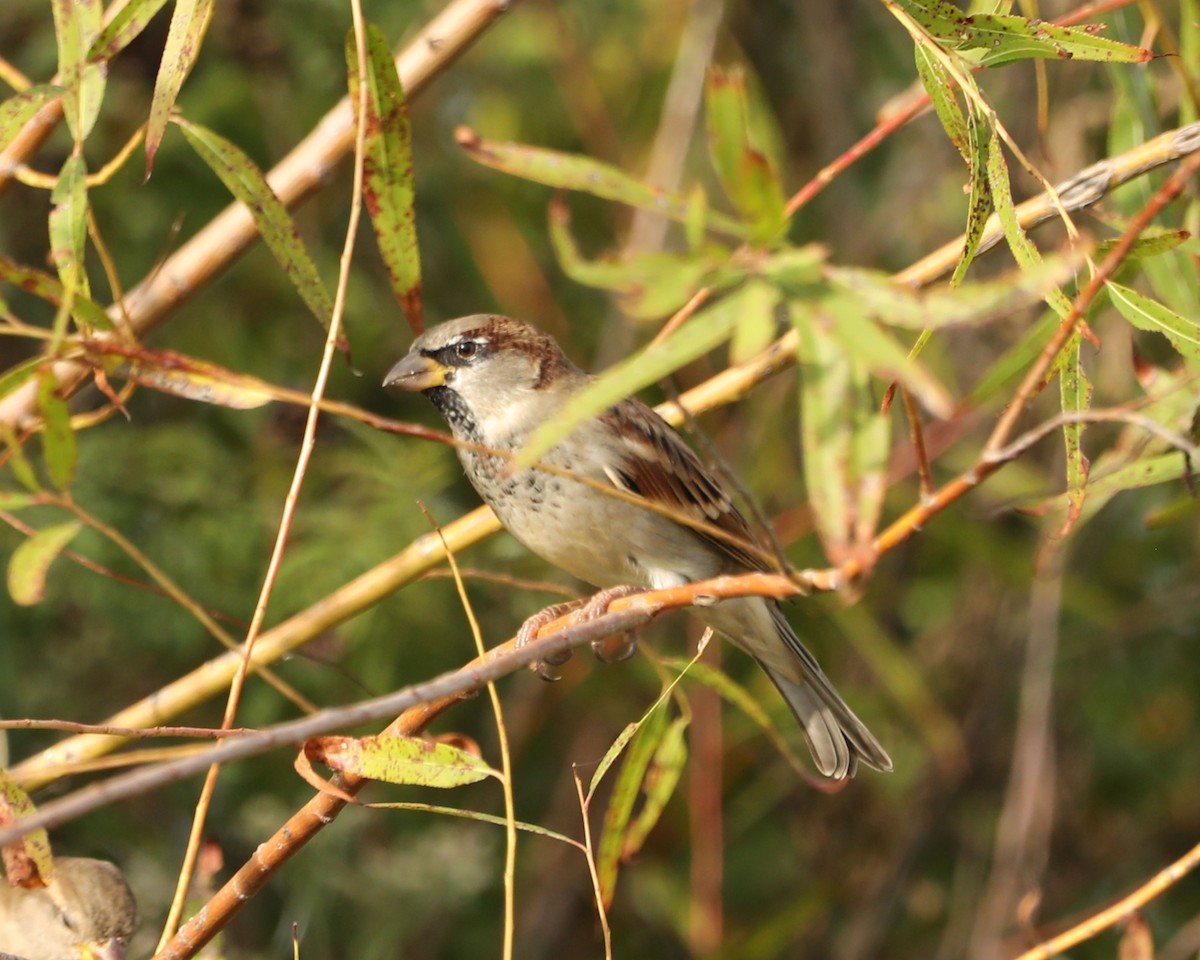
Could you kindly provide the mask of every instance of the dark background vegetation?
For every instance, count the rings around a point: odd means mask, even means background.
[[[694,728],[690,769],[645,849],[623,870],[612,917],[617,957],[1009,957],[1033,936],[1018,923],[1018,899],[1042,932],[1131,888],[1193,845],[1200,833],[1197,513],[1176,484],[1122,494],[1064,547],[1061,580],[1034,576],[1046,525],[1013,506],[1062,489],[1061,442],[1051,438],[879,562],[851,608],[829,598],[800,602],[790,614],[850,702],[893,753],[895,774],[865,773],[833,797],[805,787],[754,724],[734,710]],[[464,122],[485,135],[589,154],[639,174],[648,160],[688,1],[553,2],[526,0],[412,103],[419,227],[428,322],[491,309],[525,317],[556,333],[581,365],[605,365],[654,333],[558,269],[545,231],[548,190],[474,165],[454,144],[453,129]],[[199,600],[245,622],[253,608],[303,429],[303,414],[277,405],[240,413],[141,390],[121,416],[82,434],[77,500],[132,539]],[[420,813],[349,811],[282,872],[228,931],[229,957],[283,957],[295,921],[305,958],[475,958],[499,951],[503,831]],[[713,62],[743,65],[778,148],[785,188],[795,189],[873,126],[876,111],[914,82],[911,41],[880,3],[727,2]],[[59,560],[41,606],[0,605],[0,714],[97,721],[218,653],[215,643],[171,603]],[[449,448],[382,435],[326,416],[267,625],[303,608],[429,530],[418,499],[443,523],[477,505]],[[198,65],[179,101],[184,113],[236,142],[265,168],[290,148],[344,91],[348,5],[330,0],[219,3]],[[932,115],[924,115],[842,176],[797,218],[790,237],[827,244],[833,261],[895,271],[962,230],[964,167]],[[608,668],[578,655],[555,686],[521,673],[499,684],[513,741],[518,817],[578,835],[572,764],[586,777],[616,735],[657,697],[660,683],[645,656]],[[322,706],[349,702],[454,668],[474,654],[451,580],[418,581],[277,666],[280,673]],[[316,371],[324,335],[261,245],[176,313],[148,341],[306,392]],[[1142,67],[1049,63],[1049,129],[1036,129],[1034,72],[1027,64],[991,72],[981,83],[1006,124],[1053,181],[1106,154],[1118,72],[1149,93],[1146,115],[1164,128],[1180,124],[1184,93],[1159,60]],[[172,127],[147,184],[139,155],[92,199],[125,284],[141,278],[163,254],[227,204],[226,192]],[[150,931],[161,920],[184,844],[198,783],[189,782],[107,809],[55,831],[56,850],[112,857],[126,866]],[[805,497],[798,464],[794,370],[701,422],[770,516],[793,520]],[[579,853],[545,839],[522,837],[518,865],[517,940],[520,957],[601,956],[589,878]],[[385,396],[379,381],[410,340],[365,226],[349,288],[348,331],[360,377],[336,362],[328,394],[388,415],[435,423],[420,398]],[[229,767],[220,778],[208,831],[234,868],[310,794],[283,752]],[[105,160],[146,115],[167,21],[165,12],[115,65],[91,156]],[[0,6],[0,53],[34,79],[54,75],[55,45],[48,3],[8,0]],[[716,820],[694,821],[690,802],[703,782],[720,784],[725,929],[718,942],[703,933],[705,866],[690,867],[690,851]],[[936,341],[931,362],[946,384],[965,394],[1031,316]],[[295,215],[331,287],[348,211],[349,165]],[[0,248],[10,259],[45,264],[47,194],[16,185],[0,202]],[[1200,939],[1200,881],[1190,877],[1149,907],[1146,916],[1165,957],[1195,956]],[[469,589],[487,641],[498,642],[556,595],[475,579]],[[1049,766],[1023,792],[1010,793],[1022,708],[1047,681],[1052,709],[1024,735],[1049,738]],[[1130,332],[1111,311],[1095,322],[1104,347],[1092,359],[1099,397],[1129,395]],[[459,558],[473,569],[564,582],[504,535]],[[575,228],[589,254],[621,242],[630,221],[626,210],[573,200]],[[1151,15],[1196,34],[1170,1],[1107,13],[1108,36],[1137,43]],[[437,10],[437,3],[367,3],[366,14],[398,44]],[[425,799],[502,813],[499,788],[487,783],[449,795],[379,786],[370,799]],[[461,704],[437,726],[470,734],[495,758],[494,722],[483,697]],[[746,658],[726,647],[720,661],[791,732],[784,706]],[[268,725],[296,712],[263,684],[251,681],[238,724]],[[970,464],[995,410],[987,409],[981,426],[935,465],[941,479]],[[677,616],[649,631],[653,648],[678,655],[696,634]],[[73,547],[119,573],[138,572],[102,539],[84,532]],[[815,539],[793,521],[788,553],[798,565],[823,563]],[[53,172],[70,151],[65,129],[32,162]],[[889,491],[888,519],[914,502],[916,483],[906,476]],[[55,740],[55,734],[11,733],[15,760]],[[1071,953],[1083,959],[1115,956],[1112,932]],[[1038,596],[1061,588],[1061,609],[1039,624]],[[684,387],[719,369],[718,357],[683,371]],[[696,135],[687,178],[710,176]],[[1030,630],[1058,635],[1043,665]],[[23,536],[0,526],[0,553],[9,554]],[[218,724],[217,703],[180,721]],[[6,339],[0,358],[14,362],[28,347]],[[1008,254],[997,251],[978,270],[1008,269]],[[33,322],[39,308],[13,296],[9,304]],[[1147,522],[1174,505],[1172,522]]]

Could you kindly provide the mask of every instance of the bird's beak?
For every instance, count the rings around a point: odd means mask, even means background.
[[[432,358],[418,354],[409,354],[395,365],[388,373],[383,384],[386,388],[394,386],[409,392],[419,392],[442,386],[445,382],[445,367]]]
[[[99,942],[84,944],[81,950],[81,960],[124,960],[126,952],[124,944],[120,940],[112,939]]]

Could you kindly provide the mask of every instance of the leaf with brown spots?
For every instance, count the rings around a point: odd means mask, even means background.
[[[405,95],[386,38],[375,25],[367,25],[365,33],[366,73],[364,195],[379,249],[394,292],[414,333],[419,334],[422,328],[421,272],[415,217],[415,197],[410,126]],[[346,41],[349,94],[357,119],[360,107],[359,70],[355,37],[352,31]]]

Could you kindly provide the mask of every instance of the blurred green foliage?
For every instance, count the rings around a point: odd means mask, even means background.
[[[805,599],[790,614],[842,691],[894,755],[893,776],[864,775],[831,797],[806,787],[749,718],[726,708],[721,727],[694,728],[689,770],[644,850],[623,869],[611,917],[617,957],[1010,957],[1033,935],[1017,924],[1014,897],[1038,891],[1035,926],[1082,914],[1134,886],[1196,843],[1200,828],[1197,506],[1179,483],[1124,492],[1064,544],[1046,768],[1030,789],[1032,821],[1009,889],[995,848],[1010,779],[1044,522],[1017,509],[1062,491],[1062,445],[1053,436],[878,562],[850,611],[836,598]],[[588,155],[640,175],[651,153],[681,36],[704,3],[525,0],[411,103],[426,322],[492,309],[523,316],[554,332],[582,365],[608,365],[654,334],[560,271],[545,222],[550,190],[473,164],[453,141],[460,123],[488,137]],[[244,412],[211,407],[139,389],[123,416],[80,432],[76,501],[134,542],[195,599],[244,625],[253,611],[304,427],[303,411],[277,405]],[[284,869],[225,935],[230,958],[281,956],[296,922],[304,958],[471,958],[498,953],[502,920],[503,831],[420,813],[348,811]],[[758,144],[770,148],[787,195],[872,127],[877,109],[915,83],[910,39],[880,3],[726,3],[711,61],[745,69]],[[0,603],[0,715],[97,721],[215,656],[220,648],[173,602],[58,559],[40,606]],[[477,504],[450,450],[324,416],[268,624],[301,610],[429,531],[418,500],[445,524]],[[271,3],[220,3],[179,107],[269,168],[344,94],[348,6],[329,0]],[[981,75],[980,84],[1011,133],[1053,180],[1196,116],[1197,4],[1157,8],[1185,55],[1139,67],[1050,62],[1048,127],[1038,129],[1035,72],[1027,63]],[[930,113],[838,176],[791,224],[789,241],[823,243],[833,262],[896,271],[959,232],[965,220],[964,166]],[[646,657],[604,668],[577,657],[553,687],[521,674],[500,683],[514,754],[517,817],[578,836],[572,764],[586,781],[615,736],[659,695],[658,677]],[[432,577],[413,584],[277,665],[277,672],[320,706],[347,703],[455,668],[474,654],[452,580]],[[146,341],[304,392],[311,388],[324,336],[270,255],[259,245],[178,310]],[[140,152],[89,198],[124,287],[133,283],[228,204],[222,186],[171,126],[146,184]],[[825,563],[805,515],[794,370],[700,422],[775,522],[797,566]],[[187,835],[197,784],[184,782],[57,829],[56,850],[113,857],[127,867],[146,922],[133,955],[149,955]],[[517,868],[518,957],[602,956],[588,870],[576,850],[523,836]],[[427,404],[385,396],[378,383],[410,338],[365,224],[349,284],[347,327],[355,368],[336,361],[327,395],[393,417],[436,424]],[[282,753],[229,767],[220,780],[207,830],[234,869],[311,794]],[[85,152],[92,168],[109,159],[146,115],[169,17],[165,12],[111,66],[103,111]],[[946,385],[965,396],[1036,316],[1030,312],[936,338],[922,357]],[[45,2],[8,0],[0,7],[0,56],[39,83],[56,73],[53,21]],[[294,217],[318,268],[332,290],[351,192],[348,163]],[[46,270],[48,193],[16,184],[0,200],[0,253]],[[692,805],[714,780],[721,796],[723,934],[703,935],[703,880],[688,864],[707,823]],[[1104,350],[1087,356],[1099,403],[1135,396],[1129,344],[1150,344],[1109,308],[1092,319]],[[558,594],[473,577],[469,591],[487,642],[498,642]],[[1192,876],[1146,909],[1164,956],[1194,956],[1200,885]],[[572,231],[587,257],[621,244],[631,223],[629,210],[572,197]],[[458,558],[471,569],[563,582],[503,535]],[[486,782],[447,795],[390,786],[368,790],[368,799],[419,799],[502,813],[500,790]],[[1183,313],[1196,288],[1194,241],[1179,258],[1150,268],[1153,289]],[[398,46],[439,8],[438,4],[367,4],[366,15]],[[1118,230],[1165,174],[1131,183],[1083,223],[1102,236]],[[995,408],[938,447],[938,480],[971,466]],[[257,727],[294,716],[295,708],[260,681],[250,681],[237,724]],[[484,697],[465,702],[437,726],[476,737],[493,763],[498,753]],[[751,662],[727,648],[721,662],[787,728],[786,708]],[[118,575],[145,578],[111,543],[86,530],[71,547]],[[702,120],[687,131],[686,178],[720,194],[705,155]],[[53,310],[5,286],[7,307],[27,323],[49,324]],[[1113,13],[1106,36],[1138,44],[1146,27],[1133,7]],[[30,162],[39,171],[58,171],[72,148],[65,127]],[[685,648],[683,617],[649,630],[649,644],[675,656]],[[906,471],[884,500],[885,523],[913,504],[917,484]],[[9,733],[14,761],[55,741],[57,734]],[[34,342],[2,337],[0,368],[32,355]],[[720,369],[720,359],[699,359],[678,376],[686,387]],[[1082,959],[1114,955],[1112,932],[1071,952]],[[44,507],[19,514],[35,528],[63,520],[62,512]],[[1111,445],[1117,428],[1097,424],[1085,436],[1089,450]],[[1002,949],[984,937],[988,910],[1000,905]],[[979,261],[982,276],[1010,268],[1007,252]],[[0,553],[7,558],[24,534],[0,526]],[[106,281],[90,259],[93,297],[109,303]],[[218,724],[215,702],[178,721]],[[72,403],[81,412],[103,401],[91,388]],[[1044,3],[1040,16],[1068,13],[1067,5]]]

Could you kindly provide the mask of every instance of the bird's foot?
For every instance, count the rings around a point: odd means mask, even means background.
[[[548,624],[573,611],[585,606],[590,600],[579,599],[553,605],[542,610],[528,618],[521,626],[516,634],[515,645],[518,649],[525,646],[538,637],[540,630]],[[571,650],[566,650],[559,653],[530,663],[529,668],[545,681],[558,681],[562,676],[552,668],[565,664],[571,658]]]
[[[622,662],[633,656],[637,649],[637,637],[635,631],[631,630],[595,641],[591,644],[594,654],[600,662],[608,664]],[[603,590],[588,599],[578,615],[580,621],[585,622],[597,619],[607,613],[610,606],[615,600],[644,592],[643,588],[631,585],[622,585]]]
[[[603,616],[614,600],[644,592],[642,588],[630,585],[623,585],[602,590],[591,597],[552,605],[533,615],[522,624],[516,635],[515,646],[519,649],[536,639],[542,628],[569,613],[577,613],[578,622],[589,622]],[[635,631],[626,632],[594,641],[591,645],[595,656],[603,663],[622,662],[633,655],[638,647]],[[530,663],[530,669],[543,679],[549,681],[559,680],[562,676],[553,668],[566,664],[572,653],[568,650]]]

